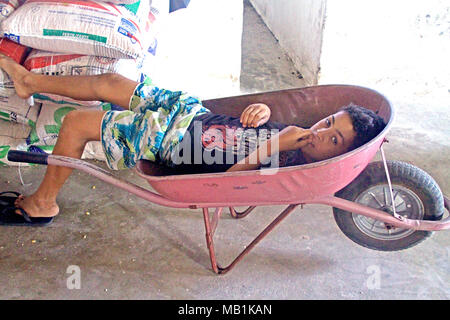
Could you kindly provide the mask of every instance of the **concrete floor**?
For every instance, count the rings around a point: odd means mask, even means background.
[[[205,242],[201,210],[178,210],[157,206],[105,184],[83,173],[75,172],[58,197],[61,213],[50,227],[42,228],[0,227],[0,299],[450,299],[450,232],[436,232],[432,237],[416,247],[400,252],[388,253],[373,251],[356,245],[343,235],[334,221],[331,208],[322,206],[308,206],[295,212],[264,240],[229,274],[217,277],[211,270]],[[289,61],[277,45],[276,41],[252,9],[246,3],[243,45],[242,92],[279,89],[303,85]],[[439,137],[423,137],[418,130],[401,130],[401,124],[408,123],[409,100],[390,96],[399,110],[397,121],[400,125],[393,128],[386,151],[390,159],[405,160],[425,169],[436,178],[445,194],[450,194],[449,175],[449,134]],[[272,220],[281,207],[266,207],[257,210],[245,219],[235,221],[225,214],[215,235],[219,261],[228,262]],[[21,173],[26,186],[21,185],[17,168],[1,169],[0,190],[14,190],[28,194],[36,189],[46,168],[38,167],[22,168]],[[414,108],[414,119],[426,118],[428,124],[448,131],[448,122],[441,121],[448,115],[428,113],[426,108]],[[67,289],[68,266],[78,266],[81,273],[81,289]],[[118,177],[137,182],[140,186],[148,187],[133,171],[113,173]],[[421,147],[411,148],[408,143],[412,138],[422,142]],[[377,275],[379,282],[372,282]]]

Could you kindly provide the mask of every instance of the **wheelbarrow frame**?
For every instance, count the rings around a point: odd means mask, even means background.
[[[450,229],[450,216],[440,221],[432,221],[408,219],[403,217],[397,218],[383,211],[369,207],[331,195],[327,195],[301,201],[297,203],[284,203],[288,206],[231,262],[228,266],[222,267],[218,264],[214,244],[214,234],[218,226],[219,221],[225,207],[222,203],[185,203],[172,200],[130,182],[113,176],[109,171],[82,160],[62,156],[41,154],[19,151],[9,151],[8,160],[15,161],[19,159],[24,162],[66,167],[80,170],[114,186],[129,192],[143,199],[159,205],[176,208],[202,209],[205,228],[205,236],[211,264],[213,271],[218,274],[224,274],[228,272],[282,221],[300,205],[302,209],[305,204],[320,204],[338,208],[374,219],[379,220],[397,227],[417,230],[436,231]],[[230,203],[229,209],[232,216],[237,219],[247,216],[259,205],[250,204],[246,210],[238,213]],[[450,200],[444,196],[444,206],[449,211]],[[279,205],[279,202],[270,202],[263,205]],[[210,208],[215,210],[211,217]]]
[[[149,162],[139,161],[136,167],[137,174],[148,181],[156,192],[148,190],[130,182],[114,177],[110,172],[88,162],[68,157],[17,151],[9,151],[7,160],[65,167],[80,170],[116,187],[127,191],[143,199],[162,206],[177,208],[202,209],[208,247],[212,268],[217,274],[223,274],[229,271],[283,220],[299,206],[310,204],[319,204],[326,205],[381,221],[398,228],[433,231],[450,229],[450,216],[440,221],[415,220],[395,215],[334,196],[337,191],[350,184],[365,168],[379,150],[386,164],[382,146],[394,116],[394,111],[390,103],[384,96],[373,90],[367,88],[347,85],[327,85],[277,91],[216,99],[204,101],[204,105],[216,113],[238,116],[247,105],[257,102],[266,103],[271,109],[273,118],[277,121],[305,126],[311,125],[313,120],[320,119],[350,102],[372,108],[387,120],[387,126],[379,135],[364,145],[343,155],[316,163],[299,166],[280,168],[278,173],[264,176],[264,170],[259,170],[224,173],[167,176],[156,167],[147,172]],[[229,208],[231,215],[235,218],[242,218],[248,215],[258,206],[288,205],[227,267],[221,267],[217,262],[214,243],[214,235],[224,208]],[[333,176],[326,185],[320,185],[321,179]],[[237,212],[233,207],[248,206],[245,211]],[[449,211],[449,200],[444,195],[444,207]],[[195,194],[188,191],[192,189],[191,183],[200,191]],[[266,197],[260,193],[270,190],[272,197]],[[285,186],[277,181],[286,179]],[[253,189],[248,188],[242,183],[251,185]],[[272,184],[276,184],[275,190],[271,189]],[[385,164],[388,181],[389,174]],[[215,209],[211,216],[210,209]]]

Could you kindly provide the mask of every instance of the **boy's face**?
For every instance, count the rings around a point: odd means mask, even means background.
[[[350,115],[344,111],[340,111],[321,120],[312,126],[310,129],[314,134],[311,143],[310,143],[301,149],[305,158],[308,163],[328,159],[342,154],[350,150],[356,136]]]

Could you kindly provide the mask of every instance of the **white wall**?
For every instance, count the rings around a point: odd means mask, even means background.
[[[189,6],[185,9],[181,9],[165,16],[160,19],[157,32],[158,46],[156,50],[156,56],[147,61],[146,70],[151,76],[155,84],[168,89],[186,91],[203,99],[240,94],[241,47],[243,24],[243,0],[191,0]]]
[[[278,40],[281,46],[292,60],[295,66],[302,74],[308,85],[317,84],[317,76],[320,65],[320,55],[322,43],[322,33],[327,0],[250,0],[253,6],[271,31]]]
[[[341,83],[361,85],[375,89],[386,95],[396,107],[399,120],[395,122],[397,128],[401,127],[405,132],[417,132],[421,138],[426,137],[436,144],[446,144],[448,153],[449,140],[441,137],[445,135],[450,136],[450,128],[447,124],[450,120],[450,96],[449,92],[450,76],[449,58],[450,54],[450,4],[448,0],[417,0],[401,1],[379,0],[375,1],[343,0],[337,1],[329,0],[327,4],[327,15],[324,31],[319,84]],[[435,117],[427,117],[426,121],[422,121],[420,112],[427,111]]]
[[[450,72],[447,63],[450,52],[450,30],[449,23],[450,13],[449,2],[445,0],[411,0],[407,2],[384,0],[373,1],[345,0],[338,1],[329,0],[327,4],[327,15],[324,31],[321,61],[321,68],[320,83],[342,82],[374,86],[383,85],[384,89],[390,90],[395,84],[396,90],[403,89],[422,91],[433,82],[439,82],[444,94],[448,95],[447,88],[450,81]]]

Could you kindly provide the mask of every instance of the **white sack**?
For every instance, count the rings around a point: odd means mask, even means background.
[[[13,150],[27,150],[27,146],[26,139],[32,129],[28,126],[9,122],[0,120],[0,166],[5,165],[13,165],[17,166],[19,163],[9,162],[7,159],[7,155],[8,151]]]
[[[0,22],[4,20],[20,5],[18,0],[0,0]]]
[[[38,115],[40,110],[40,104],[36,103],[32,106],[25,100],[20,98],[16,95],[6,96],[0,95],[0,119],[8,121],[15,123],[25,124],[29,126],[34,126],[37,120]]]
[[[143,31],[146,21],[141,21],[140,15],[134,15],[124,6],[110,3],[93,1],[57,0],[28,0],[5,20],[1,24],[4,36],[20,44],[37,49],[56,52],[71,53],[118,58],[133,58],[142,57],[147,47],[147,40]],[[148,5],[147,1],[143,1],[143,5]]]

